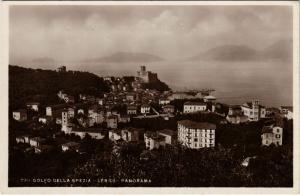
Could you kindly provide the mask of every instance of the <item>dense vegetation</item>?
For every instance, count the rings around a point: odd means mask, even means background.
[[[103,79],[91,73],[86,72],[72,71],[62,72],[58,72],[51,70],[32,69],[15,66],[9,66],[9,104],[11,109],[19,108],[24,105],[27,101],[37,101],[42,104],[48,102],[46,104],[57,103],[58,99],[57,99],[56,95],[59,90],[65,90],[69,94],[76,95],[82,93],[94,95],[109,91],[109,87],[103,80]]]

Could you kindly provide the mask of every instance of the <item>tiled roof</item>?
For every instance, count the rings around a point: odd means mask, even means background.
[[[203,122],[196,122],[189,120],[180,120],[182,121],[178,121],[178,124],[182,125],[189,128],[196,129],[216,129],[216,125],[211,123]]]

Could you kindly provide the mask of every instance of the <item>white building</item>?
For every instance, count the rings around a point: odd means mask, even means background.
[[[259,105],[259,101],[257,100],[253,100],[255,101],[245,103],[240,107],[242,108],[244,115],[246,115],[249,119],[251,121],[257,121],[261,119],[261,118],[265,118],[266,112],[266,108],[263,106]]]
[[[186,113],[193,113],[198,112],[205,111],[207,107],[206,103],[200,102],[185,102],[184,105],[183,112]]]
[[[24,109],[18,109],[20,110],[13,111],[13,119],[17,121],[23,121],[27,120],[27,111]]]
[[[156,132],[149,132],[149,131],[144,134],[144,139],[146,147],[146,149],[147,149],[151,150],[160,148],[161,146],[165,146],[166,142],[165,144],[165,137],[161,135],[160,135]]]
[[[273,144],[277,146],[281,146],[282,145],[283,129],[283,128],[277,125],[273,125],[269,126],[264,126],[262,130],[262,136],[261,134],[262,141],[262,145],[269,146],[271,144]]]
[[[183,145],[184,145],[189,148],[196,149],[207,147],[214,147],[215,145],[215,135],[216,125],[211,123],[201,122],[196,122],[188,120],[181,120],[183,121],[178,121],[178,141]]]
[[[141,105],[141,112],[142,114],[146,114],[150,113],[150,108],[152,108],[148,105],[144,104],[145,105]]]

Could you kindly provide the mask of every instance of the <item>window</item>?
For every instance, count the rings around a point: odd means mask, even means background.
[[[280,138],[280,134],[276,134],[275,136],[276,138]]]
[[[198,142],[198,138],[194,138],[194,142]]]
[[[195,143],[194,146],[197,147],[197,143]]]

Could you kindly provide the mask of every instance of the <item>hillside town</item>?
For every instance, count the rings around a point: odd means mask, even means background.
[[[252,130],[261,135],[253,142],[259,142],[261,147],[279,147],[285,144],[284,139],[284,121],[293,121],[293,107],[285,105],[278,108],[262,106],[258,99],[252,99],[240,105],[229,105],[218,101],[218,97],[213,96],[213,89],[204,89],[196,91],[177,92],[170,90],[163,91],[145,88],[143,84],[150,84],[158,81],[158,74],[147,70],[145,66],[141,66],[136,75],[131,77],[103,77],[103,81],[110,87],[109,92],[105,92],[98,96],[83,93],[69,94],[67,90],[61,88],[56,94],[59,103],[45,105],[40,102],[28,102],[21,107],[11,111],[10,116],[10,130],[18,133],[10,134],[10,143],[14,146],[13,151],[17,150],[25,155],[43,155],[55,151],[66,155],[70,152],[80,155],[89,155],[89,150],[83,140],[89,140],[90,144],[97,140],[109,142],[112,146],[112,153],[119,156],[123,148],[129,146],[143,149],[139,156],[140,160],[150,160],[159,151],[174,147],[181,147],[198,151],[219,148],[223,145],[222,139],[227,133],[221,128],[236,128],[242,131],[245,126],[252,125],[259,128]],[[251,158],[256,158],[256,155],[244,156],[240,161],[241,167],[247,167]],[[57,68],[57,74],[68,72],[65,66]],[[28,130],[17,131],[21,127]],[[238,144],[232,140],[232,145]]]

